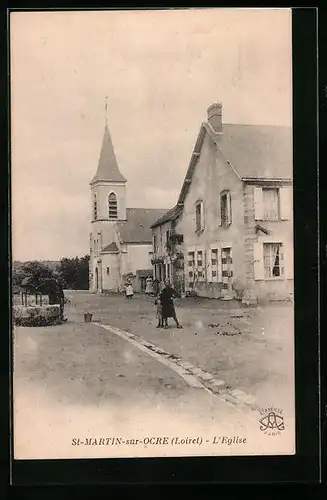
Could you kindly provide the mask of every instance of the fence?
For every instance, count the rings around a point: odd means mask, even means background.
[[[19,293],[13,295],[12,304],[15,305],[22,305],[22,295],[23,294]],[[32,294],[32,295],[27,294],[26,298],[28,307],[30,305],[36,305],[36,296]],[[42,295],[42,304],[44,305],[48,305],[49,303],[49,297],[46,295]],[[40,300],[40,296],[38,296],[38,305]],[[24,299],[24,305],[25,303],[25,297]]]

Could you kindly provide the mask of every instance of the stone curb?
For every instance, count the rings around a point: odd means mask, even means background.
[[[118,332],[122,332],[127,336],[144,347],[167,359],[182,368],[184,373],[184,378],[187,379],[188,375],[198,380],[198,384],[195,385],[199,388],[205,388],[214,395],[222,399],[242,411],[257,411],[258,409],[255,403],[255,397],[247,394],[243,391],[238,389],[230,390],[227,386],[227,382],[215,378],[213,374],[193,365],[189,362],[180,357],[168,352],[132,333],[115,327],[110,326],[111,330]]]

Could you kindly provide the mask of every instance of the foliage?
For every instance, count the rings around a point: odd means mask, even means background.
[[[30,306],[26,307],[19,305],[13,306],[13,320],[16,325],[27,326],[43,326],[60,323],[60,311],[59,306],[55,305],[35,306]]]
[[[32,261],[24,263],[13,263],[12,274],[12,283],[14,293],[27,288],[27,291],[33,291],[33,289],[41,287],[46,279],[57,278],[62,284],[64,288],[75,289],[81,289],[85,290],[89,288],[89,255],[83,257],[67,258],[62,259],[55,269],[51,269],[48,265],[38,261]]]
[[[64,288],[76,290],[85,290],[89,288],[89,255],[85,255],[84,257],[66,258],[62,258],[58,267],[57,270],[58,275],[62,283]]]
[[[13,264],[12,275],[12,282],[14,290],[22,289],[24,285],[28,283],[28,288],[31,289],[36,288],[40,286],[44,279],[53,277],[53,271],[47,266],[37,261],[32,261],[21,264],[20,266]]]

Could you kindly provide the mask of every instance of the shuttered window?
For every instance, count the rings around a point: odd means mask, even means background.
[[[284,276],[284,256],[283,247],[281,243],[267,243],[263,245],[264,274],[264,279],[275,278],[280,278]]]
[[[264,220],[279,220],[279,189],[269,188],[263,188],[262,191],[263,215]]]
[[[203,258],[202,251],[198,251],[197,254],[197,267],[201,268],[203,264]]]
[[[109,216],[109,219],[117,219],[118,217],[118,208],[117,197],[116,197],[115,193],[110,193],[110,194],[108,198]]]
[[[285,186],[278,188],[264,188],[254,187],[254,200],[255,220],[288,220],[292,219],[293,209],[293,191],[291,186]]]
[[[226,191],[225,191],[221,193],[220,201],[221,211],[221,225],[225,227],[228,227],[232,222],[232,211],[231,196],[230,192]]]
[[[284,243],[276,241],[272,242],[266,241],[254,243],[254,274],[255,280],[263,280],[282,279],[286,277],[288,279],[293,279],[293,250],[289,244],[284,245]]]
[[[200,231],[204,230],[204,206],[203,201],[198,201],[196,202],[195,211],[195,231]]]
[[[212,282],[218,282],[218,249],[216,248],[211,248],[210,251],[210,257],[208,269],[211,270],[209,274],[211,279],[209,280]]]

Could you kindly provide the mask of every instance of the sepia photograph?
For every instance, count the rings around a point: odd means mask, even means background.
[[[52,459],[295,455],[295,433],[293,217],[292,52],[292,9],[201,8],[168,10],[40,11],[10,12],[10,70],[12,275],[11,279],[12,307],[13,459]]]

